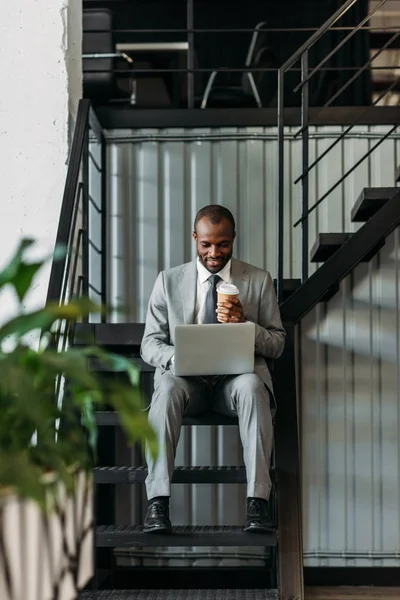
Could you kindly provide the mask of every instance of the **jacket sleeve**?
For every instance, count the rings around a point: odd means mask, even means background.
[[[259,308],[258,320],[255,324],[255,353],[267,359],[276,359],[280,357],[284,349],[285,343],[286,333],[282,325],[279,308],[272,279],[269,273],[267,273],[263,282],[262,287]]]
[[[153,366],[166,370],[171,359],[174,353],[174,347],[170,342],[170,333],[164,279],[164,273],[160,272],[156,280],[149,302],[145,325],[145,329],[141,346],[141,357],[147,363]]]

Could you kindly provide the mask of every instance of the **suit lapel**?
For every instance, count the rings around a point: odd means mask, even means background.
[[[185,266],[181,273],[179,284],[184,320],[184,324],[194,324],[194,316],[197,291],[197,272],[196,261],[193,261]]]
[[[231,283],[237,286],[239,290],[239,299],[243,307],[245,307],[247,302],[247,298],[249,289],[249,277],[246,271],[244,264],[240,261],[232,257],[231,270]]]

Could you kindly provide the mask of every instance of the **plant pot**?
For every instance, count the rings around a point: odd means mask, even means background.
[[[56,483],[55,502],[49,503],[49,508],[46,512],[35,502],[19,498],[10,491],[0,494],[0,600],[76,600],[78,593],[93,575],[93,487],[92,474],[81,471],[74,476],[75,485],[74,494],[68,495],[63,483]]]

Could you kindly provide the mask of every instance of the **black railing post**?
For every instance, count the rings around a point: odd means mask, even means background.
[[[309,178],[308,174],[309,156],[309,130],[308,126],[309,116],[309,83],[307,80],[308,74],[308,49],[302,54],[301,63],[301,75],[302,81],[306,81],[302,89],[301,118],[301,126],[303,130],[302,135],[302,172],[307,174],[302,181],[302,216],[307,215],[308,211],[309,191]],[[308,280],[309,252],[309,220],[307,217],[302,223],[302,282]]]
[[[107,145],[104,135],[102,135],[101,142],[101,221],[101,301],[103,308],[107,306],[107,292],[108,288],[107,271],[107,220],[108,216],[107,205]],[[103,323],[106,321],[106,312],[103,310],[101,318]]]
[[[277,192],[277,220],[278,218],[277,229],[278,233],[277,238],[277,294],[278,302],[281,303],[283,299],[283,292],[284,242],[284,71],[282,68],[278,70],[278,97],[277,102],[278,148],[278,169]]]
[[[193,0],[187,0],[187,19],[188,41],[187,64],[188,71],[187,76],[187,91],[188,99],[187,97],[188,108],[194,108],[194,71],[193,73],[194,65],[194,36],[193,32],[194,24],[194,13]]]
[[[82,182],[83,186],[82,191],[82,233],[83,237],[82,244],[82,293],[86,298],[89,294],[89,130],[87,129],[85,133],[82,158]]]

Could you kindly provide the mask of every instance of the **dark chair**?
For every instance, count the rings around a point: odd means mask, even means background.
[[[83,68],[83,96],[95,102],[130,102],[130,104],[149,107],[154,106],[160,107],[170,105],[170,99],[163,80],[159,76],[151,73],[153,66],[151,62],[146,60],[138,61],[133,61],[129,55],[124,53],[118,54],[115,50],[115,45],[112,33],[112,11],[106,8],[83,10],[83,41],[82,46],[84,58],[82,62]],[[132,69],[132,77],[117,73],[121,70]],[[145,70],[149,73],[135,73],[134,69]],[[85,58],[85,55],[100,55],[92,58]]]
[[[115,69],[116,65],[115,49],[113,41],[112,28],[112,11],[106,8],[95,8],[83,10],[83,32],[82,49],[83,55],[91,55],[98,54],[107,56],[95,58],[83,58],[82,62],[83,74],[83,96],[93,101],[105,101],[115,98],[129,100],[132,92],[132,80],[129,81],[130,86],[128,90],[122,90],[118,87]]]
[[[200,107],[203,109],[207,107],[259,107],[268,106],[276,96],[276,74],[269,72],[254,72],[243,70],[240,86],[226,85],[214,86],[217,76],[223,75],[223,71],[212,71],[202,98]],[[248,50],[245,62],[245,68],[277,68],[277,60],[273,51],[267,44],[266,33],[259,30],[267,26],[265,22],[260,22],[255,27]]]

